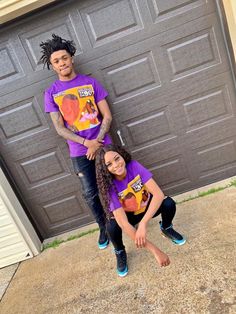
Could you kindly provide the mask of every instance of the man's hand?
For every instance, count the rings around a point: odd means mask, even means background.
[[[88,140],[86,139],[84,144],[88,149],[86,154],[87,158],[87,159],[91,160],[95,159],[97,149],[103,145],[103,144],[96,139],[92,140]]]
[[[135,236],[135,243],[137,248],[141,248],[145,247],[146,241],[146,224],[141,222],[140,222],[137,230]]]

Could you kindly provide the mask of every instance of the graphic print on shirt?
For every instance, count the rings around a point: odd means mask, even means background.
[[[130,182],[129,182],[126,189],[118,193],[118,196],[121,204],[125,211],[130,212],[134,212],[135,215],[139,214],[145,211],[145,210],[150,198],[150,194],[140,178],[140,175],[138,175]]]
[[[54,101],[58,106],[61,113],[64,119],[69,126],[69,128],[75,132],[89,129],[95,127],[100,124],[100,122],[97,117],[98,117],[98,109],[95,103],[93,85],[83,85],[85,86],[80,86],[68,89],[59,93],[53,95]]]

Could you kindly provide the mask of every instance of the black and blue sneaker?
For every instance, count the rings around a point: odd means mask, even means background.
[[[183,236],[173,229],[173,225],[172,224],[168,227],[164,229],[162,226],[161,220],[160,223],[160,228],[163,236],[168,238],[169,239],[174,243],[178,245],[182,245],[185,244],[186,240]]]
[[[100,228],[100,232],[98,242],[98,246],[100,250],[101,248],[101,250],[106,248],[108,246],[109,242],[109,241],[106,230],[105,228]]]
[[[125,249],[121,250],[118,250],[120,251],[115,250],[115,254],[117,259],[117,272],[120,277],[125,277],[128,273],[127,256]]]

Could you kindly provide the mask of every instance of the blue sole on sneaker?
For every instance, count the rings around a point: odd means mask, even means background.
[[[108,240],[102,244],[98,243],[99,250],[100,248],[101,250],[107,248],[108,244],[109,244],[109,240]]]
[[[122,271],[117,270],[118,275],[121,277],[125,277],[128,273],[128,267],[126,266],[125,270],[121,272]]]
[[[184,238],[181,240],[173,240],[168,237],[162,232],[161,231],[162,236],[169,240],[173,243],[180,246],[180,245],[184,245],[186,242],[186,238],[182,237]]]

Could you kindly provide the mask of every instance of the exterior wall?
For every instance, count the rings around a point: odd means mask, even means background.
[[[223,0],[224,8],[225,8],[225,12],[229,29],[231,40],[234,52],[234,56],[236,57],[236,1],[234,0]]]
[[[0,268],[28,259],[40,253],[41,249],[41,243],[36,234],[26,215],[14,193],[3,172],[0,168],[0,227],[1,231],[0,240]]]
[[[4,0],[6,1],[1,1],[0,6],[0,24],[2,24],[9,21],[14,19],[22,15],[32,11],[46,5],[56,1],[57,0],[8,0]]]

